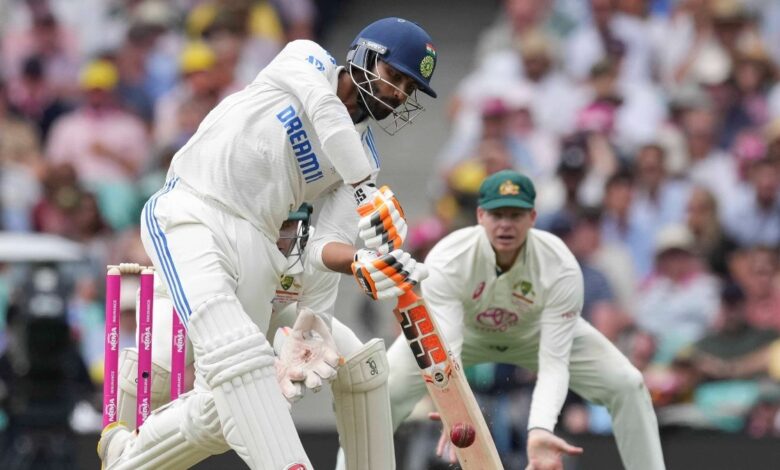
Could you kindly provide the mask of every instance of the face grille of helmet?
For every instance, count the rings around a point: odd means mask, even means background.
[[[408,94],[380,76],[375,72],[380,59],[379,54],[365,45],[359,45],[349,53],[347,62],[349,74],[358,91],[360,98],[365,104],[372,100],[389,109],[392,113],[382,120],[377,119],[371,111],[369,106],[364,106],[367,112],[387,134],[393,135],[412,122],[424,109],[417,99],[417,89]],[[382,82],[401,92],[402,96],[406,98],[403,104],[395,108],[378,97],[375,92],[375,87],[378,82]]]

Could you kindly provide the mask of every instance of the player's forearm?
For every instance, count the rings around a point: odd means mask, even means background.
[[[371,170],[361,142],[358,133],[353,129],[342,129],[329,136],[327,139],[322,142],[322,147],[331,162],[345,183],[353,185],[367,179],[370,175]]]
[[[558,363],[554,361],[540,361],[538,378],[533,394],[528,425],[528,429],[537,428],[543,429],[553,432],[568,391],[569,379],[568,364]]]
[[[356,251],[355,246],[339,242],[331,242],[323,245],[321,257],[324,266],[333,271],[348,274],[352,274],[351,265],[354,260],[354,255]]]

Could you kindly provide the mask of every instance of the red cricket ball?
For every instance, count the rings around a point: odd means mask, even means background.
[[[460,422],[453,425],[450,432],[450,440],[456,447],[463,448],[468,447],[473,444],[476,434],[474,427],[469,424]]]

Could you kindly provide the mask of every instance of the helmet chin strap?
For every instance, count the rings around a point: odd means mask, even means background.
[[[284,271],[284,274],[294,276],[300,274],[304,271],[303,258],[299,254],[295,253],[287,257],[287,265]]]
[[[357,100],[358,108],[360,113],[357,118],[353,119],[353,123],[357,124],[372,116],[366,104],[365,99],[364,93],[358,86]]]

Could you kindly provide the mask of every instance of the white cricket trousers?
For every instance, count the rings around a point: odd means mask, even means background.
[[[629,470],[660,470],[665,469],[655,413],[641,374],[613,344],[587,322],[581,321],[575,333],[570,359],[570,388],[591,402],[606,406],[612,418],[614,433],[624,467]],[[401,334],[387,352],[390,368],[389,384],[393,424],[396,429],[409,414],[426,391],[420,372],[405,338]],[[510,348],[503,352],[472,342],[466,337],[463,345],[462,360],[464,366],[490,362],[512,364],[536,371],[538,366],[538,346]]]
[[[168,181],[165,186],[147,202],[141,217],[141,236],[144,246],[164,284],[183,323],[187,326],[190,315],[202,303],[219,295],[236,296],[251,319],[264,333],[268,328],[275,287],[286,265],[286,260],[272,240],[245,220],[218,207],[216,202],[206,201],[189,190],[175,177]]]
[[[142,213],[141,235],[145,248],[161,277],[194,347],[196,364],[195,391],[213,394],[226,440],[253,469],[274,470],[285,468],[288,462],[305,462],[294,468],[311,468],[273,374],[273,365],[264,364],[274,355],[263,335],[269,325],[273,295],[286,261],[273,240],[246,221],[215,202],[199,196],[174,177],[147,202]],[[250,347],[257,354],[247,355],[245,350],[236,349],[238,344]]]

